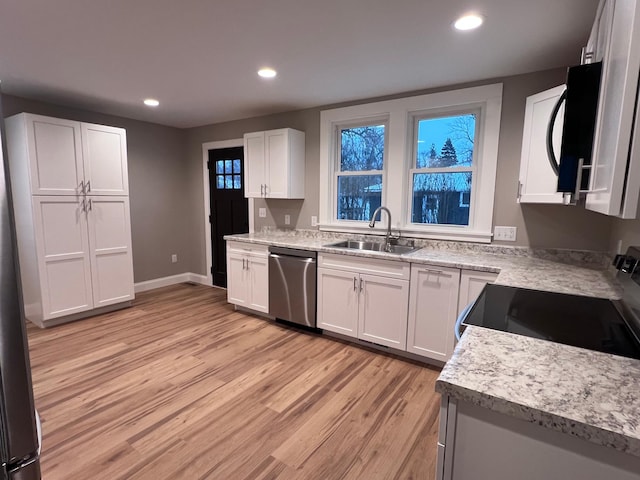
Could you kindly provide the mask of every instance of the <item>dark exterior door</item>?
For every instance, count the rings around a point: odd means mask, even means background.
[[[244,196],[244,183],[243,176],[244,162],[243,147],[210,150],[208,163],[209,173],[210,197],[212,253],[212,267],[213,285],[223,287],[227,286],[226,246],[223,237],[230,234],[245,233],[249,232],[248,209],[248,201]]]

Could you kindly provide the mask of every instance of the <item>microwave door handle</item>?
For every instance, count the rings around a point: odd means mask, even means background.
[[[548,159],[550,163],[551,167],[556,175],[560,174],[559,173],[559,164],[557,159],[553,150],[553,132],[557,117],[562,104],[566,99],[567,94],[567,90],[565,89],[561,96],[560,96],[553,109],[547,128],[547,151]]]

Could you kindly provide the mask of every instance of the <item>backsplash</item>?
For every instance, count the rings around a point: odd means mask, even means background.
[[[416,246],[436,250],[449,250],[458,252],[471,253],[475,252],[488,254],[509,255],[521,257],[538,258],[572,265],[600,267],[605,268],[611,264],[612,257],[611,253],[585,250],[555,249],[544,249],[516,246],[510,246],[474,243],[423,239],[404,236],[402,238],[414,240]],[[347,239],[363,241],[383,241],[385,236],[375,235],[350,234],[337,232],[324,232],[316,230],[306,230],[280,229],[272,227],[263,227],[259,233],[270,234],[285,237],[291,237],[321,239],[326,239],[327,243]]]

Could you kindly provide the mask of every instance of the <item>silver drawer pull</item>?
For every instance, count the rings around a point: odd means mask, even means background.
[[[436,274],[442,274],[443,272],[442,270],[428,269],[422,269],[424,272]]]

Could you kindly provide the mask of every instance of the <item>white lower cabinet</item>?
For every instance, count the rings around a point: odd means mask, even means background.
[[[592,480],[612,479],[619,480],[638,480],[640,476],[640,458],[617,450],[608,446],[599,445],[534,423],[525,421],[443,395],[441,408],[436,475],[436,480],[460,480],[477,479],[510,480],[569,479]]]
[[[129,206],[128,197],[106,197],[63,196],[32,196],[33,222],[33,245],[36,254],[32,256],[27,248],[19,252],[21,265],[26,317],[44,327],[50,320],[132,300],[134,295]],[[27,247],[31,241],[21,228],[19,232],[23,247]]]
[[[457,313],[458,315],[470,304],[476,300],[486,284],[494,282],[498,275],[497,273],[476,271],[463,269],[460,276],[460,288]]]
[[[411,264],[411,287],[407,342],[407,351],[433,359],[441,361],[447,361],[451,355],[455,346],[455,337],[454,330],[457,312],[460,277],[460,270],[456,268],[440,267],[434,267],[416,264]]]
[[[229,303],[268,314],[269,306],[269,295],[268,284],[269,280],[268,269],[268,247],[261,245],[252,245],[236,242],[227,242],[227,299]]]
[[[318,327],[326,330],[402,350],[406,349],[406,337],[409,290],[409,264],[395,261],[369,259],[339,255],[322,255],[318,256],[318,285],[317,289]]]

